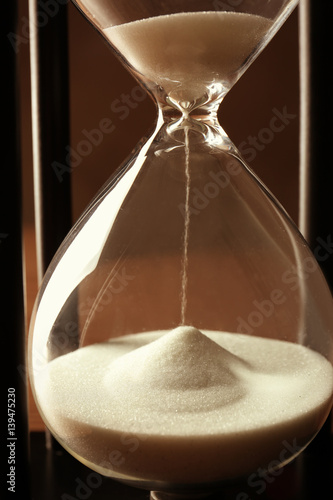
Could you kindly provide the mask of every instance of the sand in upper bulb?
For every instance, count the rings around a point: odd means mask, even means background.
[[[129,335],[81,348],[52,361],[36,375],[35,386],[38,405],[52,430],[67,449],[89,466],[101,473],[120,478],[150,481],[164,481],[174,484],[202,484],[245,476],[282,456],[286,458],[291,447],[302,448],[319,429],[330,408],[333,388],[333,370],[331,364],[321,355],[303,346],[282,341],[224,332],[200,331],[193,327],[181,326],[169,332],[161,331]]]
[[[163,88],[168,95],[178,101],[193,101],[202,97],[207,90],[207,86],[218,83],[228,87],[232,85],[245,62],[260,44],[272,25],[272,20],[260,16],[234,12],[209,11],[182,13],[154,17],[107,28],[102,31],[106,37],[134,69],[143,75],[145,80]]]

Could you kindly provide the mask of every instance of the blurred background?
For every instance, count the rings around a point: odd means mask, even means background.
[[[70,112],[71,143],[67,148],[73,159],[72,172],[72,219],[74,223],[91,199],[112,173],[129,154],[141,137],[145,136],[153,126],[156,115],[154,104],[122,66],[97,32],[70,3],[69,10]],[[249,165],[278,199],[296,223],[298,222],[299,130],[299,65],[298,42],[298,13],[296,9],[270,44],[231,90],[221,105],[219,116],[221,124],[235,144],[239,147]],[[26,263],[27,315],[29,320],[37,289],[34,238],[34,220],[30,86],[29,37],[27,32],[28,0],[20,0],[19,27],[20,90],[22,123],[23,201],[24,236]],[[32,430],[42,429],[43,425],[30,397],[30,426]],[[110,130],[99,140],[87,147],[92,132],[107,122]],[[68,172],[57,173],[60,181]],[[279,131],[274,126],[275,122],[280,124]]]

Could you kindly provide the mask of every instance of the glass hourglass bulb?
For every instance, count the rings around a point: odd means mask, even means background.
[[[243,0],[233,11],[224,11],[225,4],[207,1],[147,1],[79,0],[77,5],[110,43],[116,54],[156,101],[158,114],[155,130],[148,139],[144,139],[93,200],[60,247],[47,272],[36,301],[31,324],[29,355],[30,378],[37,405],[50,431],[68,451],[92,469],[123,482],[152,490],[151,497],[158,499],[202,495],[280,459],[277,468],[287,464],[315,437],[330,411],[333,390],[332,345],[333,312],[331,294],[313,255],[285,211],[247,166],[217,121],[217,110],[226,93],[265,46],[296,5],[296,1]]]

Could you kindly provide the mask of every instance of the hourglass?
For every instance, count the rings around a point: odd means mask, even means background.
[[[45,423],[64,448],[93,470],[130,485],[151,490],[151,499],[204,497],[230,481],[245,478],[258,469],[280,468],[293,459],[316,435],[330,411],[333,389],[333,311],[331,294],[318,265],[300,233],[278,202],[248,167],[217,121],[217,110],[225,95],[273,36],[297,4],[294,0],[247,0],[227,2],[204,0],[138,0],[134,2],[110,0],[77,0],[76,4],[106,39],[118,57],[156,102],[157,120],[153,133],[141,142],[96,196],[63,242],[46,273],[33,311],[29,351],[29,369],[34,397]]]

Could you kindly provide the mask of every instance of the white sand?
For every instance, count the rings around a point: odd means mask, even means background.
[[[212,11],[204,12],[183,13],[154,17],[104,29],[105,35],[133,68],[144,76],[146,80],[164,88],[167,94],[177,100],[190,101],[203,97],[207,85],[220,83],[229,88],[237,78],[240,69],[250,55],[258,46],[272,25],[272,21],[264,17],[241,13]]]
[[[153,332],[127,336],[85,347],[52,361],[37,375],[36,388],[39,405],[47,420],[64,445],[91,467],[103,473],[112,475],[175,482],[209,482],[232,476],[241,476],[268,465],[271,460],[278,460],[287,441],[291,447],[297,442],[297,447],[303,446],[319,428],[329,409],[333,387],[333,370],[331,364],[322,356],[302,346],[286,342],[223,332],[201,332],[191,327],[180,327],[170,332]]]

